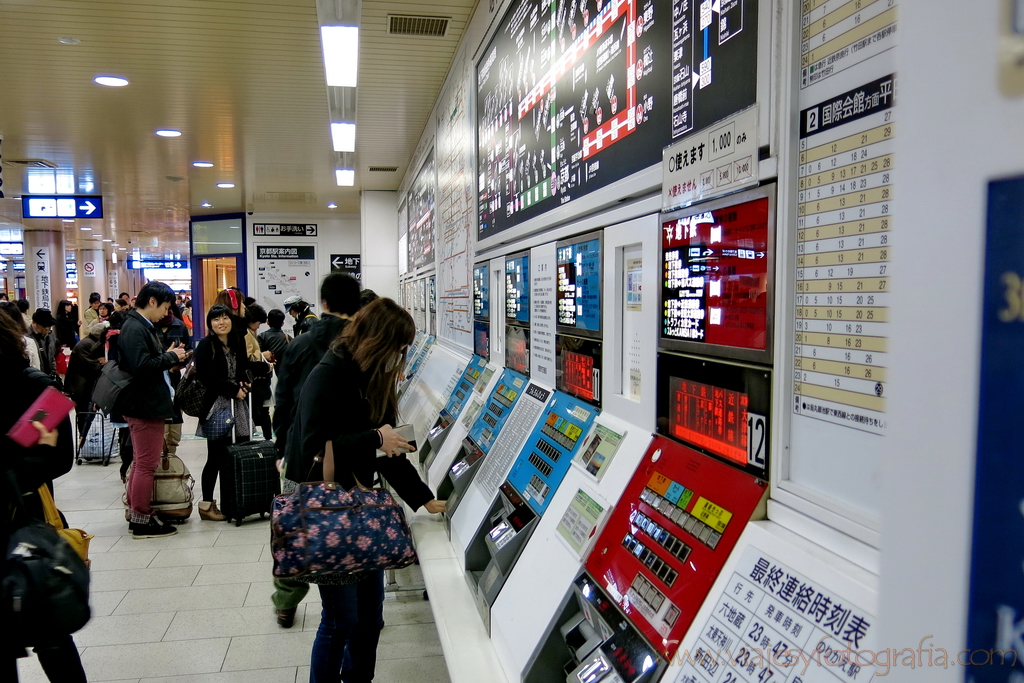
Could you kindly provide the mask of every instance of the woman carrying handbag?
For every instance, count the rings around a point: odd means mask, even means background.
[[[405,363],[405,353],[415,336],[415,326],[410,316],[391,299],[380,299],[358,312],[304,383],[287,447],[285,476],[295,482],[325,480],[323,454],[332,454],[333,478],[345,490],[361,484],[371,485],[379,473],[413,509],[423,506],[428,512],[439,513],[445,510],[445,503],[436,499],[405,455],[412,448],[393,428],[397,415],[396,381]],[[383,624],[384,570],[369,570],[346,574],[340,566],[337,572],[321,572],[299,578],[318,585],[323,605],[322,618],[312,649],[310,683],[368,683],[373,680],[377,646]],[[378,447],[387,457],[377,457]]]

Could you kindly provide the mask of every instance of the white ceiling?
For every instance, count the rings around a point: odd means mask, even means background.
[[[106,202],[104,220],[89,222],[98,230],[82,231],[78,225],[32,218],[27,227],[63,227],[67,249],[100,246],[96,234],[156,252],[187,252],[188,216],[231,212],[324,213],[333,201],[339,213],[359,213],[359,190],[397,190],[473,9],[474,0],[461,0],[442,6],[416,1],[363,0],[358,81],[356,187],[337,187],[315,0],[0,0],[0,126],[3,160],[42,158],[59,165],[59,172],[73,172],[83,195],[90,180]],[[388,13],[452,17],[445,38],[388,36]],[[4,162],[0,223],[21,223],[20,196],[26,171]],[[99,74],[124,75],[132,84],[112,89],[91,82]],[[153,133],[162,127],[182,130],[180,138],[160,138]],[[369,173],[368,166],[398,166],[397,173]],[[214,169],[193,168],[195,159],[215,162]],[[76,45],[60,44],[62,35],[82,41]],[[235,182],[234,189],[218,189],[216,182]]]

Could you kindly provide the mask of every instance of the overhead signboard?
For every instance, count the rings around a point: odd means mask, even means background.
[[[188,269],[189,265],[188,261],[182,260],[146,260],[130,259],[126,264],[128,269],[138,270],[149,269]],[[88,262],[86,265],[86,272],[89,273],[88,266]]]
[[[330,267],[331,272],[339,272],[349,274],[361,283],[361,254],[330,254]]]
[[[102,197],[98,196],[72,195],[26,195],[22,197],[23,218],[103,218],[103,208]]]
[[[287,236],[291,237],[302,236],[306,236],[317,237],[317,224],[276,224],[256,223],[252,225],[252,234],[255,236]]]

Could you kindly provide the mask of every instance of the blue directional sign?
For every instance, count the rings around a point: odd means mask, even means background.
[[[72,195],[26,195],[22,197],[23,207],[23,218],[103,218],[102,196]]]
[[[146,269],[186,269],[190,267],[188,261],[182,260],[147,260],[129,259],[126,264],[127,268],[139,270]]]

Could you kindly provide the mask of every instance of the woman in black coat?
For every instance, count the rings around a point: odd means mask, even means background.
[[[39,427],[41,436],[39,444],[26,449],[4,436],[47,386],[57,386],[55,382],[28,365],[23,338],[23,325],[4,309],[0,311],[0,385],[5,388],[0,394],[0,459],[3,463],[3,469],[13,471],[24,500],[18,500],[12,486],[5,479],[0,485],[0,497],[6,512],[0,520],[0,547],[7,549],[9,537],[13,530],[10,511],[20,505],[32,518],[43,520],[43,514],[37,491],[43,483],[52,487],[52,480],[68,472],[73,465],[74,451],[70,419],[65,419],[53,433]],[[44,644],[20,642],[17,633],[9,631],[0,648],[0,680],[18,681],[16,658],[26,656],[25,648],[32,644],[42,667],[51,681],[86,682],[86,677],[72,636],[54,636],[52,641]]]
[[[205,387],[205,398],[197,435],[207,438],[208,457],[201,476],[202,500],[199,504],[200,517],[205,520],[222,521],[227,518],[219,509],[214,498],[214,491],[219,473],[227,463],[227,449],[234,440],[232,431],[243,440],[248,440],[250,432],[248,407],[246,401],[249,384],[247,380],[248,363],[244,339],[234,331],[232,311],[224,305],[216,304],[210,308],[206,319],[207,335],[197,344],[195,354],[195,368],[197,380]],[[234,424],[227,434],[215,434],[208,421],[224,411],[229,411],[234,408]]]
[[[421,506],[433,514],[445,510],[445,502],[436,500],[405,455],[412,447],[393,429],[397,415],[396,383],[416,328],[410,316],[391,299],[380,299],[359,311],[308,377],[302,389],[295,418],[287,444],[286,477],[294,481],[316,481],[325,478],[319,457],[329,440],[334,448],[334,479],[347,489],[356,485],[356,480],[369,487],[380,473],[413,510]],[[373,680],[377,646],[383,623],[384,571],[366,571],[355,574],[338,574],[309,580],[318,584],[323,604],[322,618],[312,650],[310,679],[312,683]],[[389,457],[375,457],[378,447]]]
[[[79,321],[74,314],[74,306],[69,300],[63,300],[59,302],[55,317],[56,323],[54,331],[58,351],[61,346],[66,346],[70,349],[74,348],[78,340],[77,331]]]

